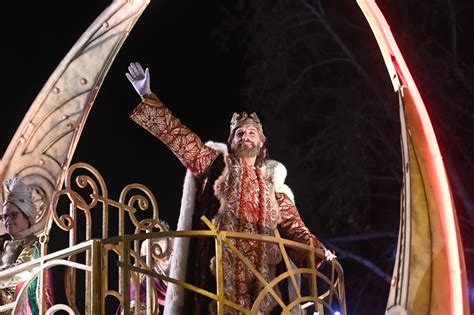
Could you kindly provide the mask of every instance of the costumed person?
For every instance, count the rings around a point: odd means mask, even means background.
[[[13,177],[5,182],[6,199],[3,204],[1,219],[7,233],[0,236],[0,272],[39,257],[40,253],[40,245],[37,237],[30,228],[35,222],[37,212],[34,204],[32,200],[32,192],[30,187],[26,185],[17,177]],[[0,305],[8,304],[15,301],[17,295],[23,284],[23,282],[29,278],[31,274],[27,271],[15,275],[8,279],[4,279],[0,280]],[[38,277],[27,288],[26,301],[20,301],[19,312],[22,314],[39,314],[38,303]],[[46,306],[48,307],[54,304],[53,299],[51,277],[47,275],[46,280]],[[11,314],[10,310],[2,314]]]
[[[335,257],[309,230],[303,222],[293,201],[293,193],[284,183],[287,169],[281,163],[266,158],[266,140],[260,120],[255,113],[236,113],[232,116],[227,144],[211,142],[204,143],[167,108],[150,89],[150,75],[148,67],[145,72],[139,63],[130,63],[126,76],[143,100],[131,113],[130,118],[151,133],[169,147],[187,169],[177,230],[204,230],[208,229],[200,219],[204,214],[220,230],[274,236],[277,228],[283,237],[305,244],[312,244],[323,251],[328,261]],[[210,269],[214,268],[214,240],[207,238],[176,238],[171,261],[170,277],[190,283],[200,288],[215,292],[215,279]],[[233,254],[228,246],[224,244],[222,261],[225,298],[249,310],[263,289],[263,285],[242,261]],[[282,257],[277,244],[259,241],[240,239],[231,239],[232,244],[245,256],[268,283],[275,277],[275,270]],[[208,314],[216,310],[205,296],[170,284],[167,293],[164,314]],[[288,249],[289,256],[296,265],[308,267],[307,253]],[[272,296],[268,293],[259,305],[259,314],[269,314],[276,304]],[[225,314],[236,314],[235,309],[225,306]],[[321,261],[315,261],[317,267]]]
[[[152,271],[160,275],[168,276],[169,274],[170,260],[169,260],[172,250],[173,238],[157,238],[150,240],[151,245]],[[138,304],[135,300],[136,288],[132,280],[130,283],[130,313],[135,315],[135,308],[139,307],[139,314],[146,314],[147,305],[146,304],[146,297],[147,293],[146,286],[146,275],[141,273],[139,275],[139,283],[140,291]],[[155,308],[153,308],[153,314],[158,314],[162,313],[165,301],[168,282],[157,277],[153,277],[152,280],[153,291],[152,295],[156,300],[157,304]],[[140,248],[140,255],[143,261],[146,261],[146,257],[148,252],[148,241],[143,241]],[[169,226],[166,222],[161,221],[162,226],[164,227],[163,231],[169,231]],[[122,307],[119,307],[116,313],[117,315],[122,313]]]

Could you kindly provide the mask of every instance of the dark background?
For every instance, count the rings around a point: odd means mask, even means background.
[[[197,132],[203,140],[225,141],[228,135],[229,121],[233,112],[243,110],[257,111],[264,125],[271,157],[284,163],[288,170],[287,182],[293,190],[302,217],[311,230],[337,254],[345,270],[348,314],[380,314],[384,312],[395,253],[398,229],[401,162],[397,97],[392,88],[379,49],[367,23],[355,1],[226,1],[151,1],[125,42],[105,79],[81,136],[73,161],[90,163],[98,169],[106,181],[112,199],[117,199],[121,189],[131,182],[141,182],[153,191],[158,201],[160,216],[175,229],[185,169],[165,146],[127,117],[140,100],[125,76],[129,62],[138,61],[151,69],[151,87],[183,122]],[[469,158],[473,156],[474,112],[472,98],[474,93],[473,34],[474,2],[467,0],[412,0],[394,1],[382,0],[377,2],[387,19],[424,100],[440,145],[456,203],[470,281],[471,306],[473,298],[473,250],[474,204],[473,200],[474,168]],[[108,5],[110,1],[35,1],[5,4],[3,11],[14,22],[2,20],[2,76],[3,96],[0,148],[4,152],[28,108],[55,68],[87,27]]]

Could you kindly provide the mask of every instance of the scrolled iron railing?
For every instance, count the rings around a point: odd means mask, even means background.
[[[0,279],[5,279],[20,272],[28,271],[32,274],[23,287],[27,287],[34,277],[39,278],[39,309],[42,314],[54,313],[59,311],[71,314],[109,314],[116,311],[125,314],[156,314],[160,311],[157,301],[157,292],[152,282],[154,277],[203,295],[216,304],[218,315],[230,310],[244,314],[257,314],[259,303],[267,294],[271,294],[282,314],[346,314],[343,268],[336,259],[331,262],[325,261],[322,253],[312,246],[281,238],[277,230],[274,236],[267,236],[218,230],[206,216],[201,218],[209,230],[191,231],[168,231],[159,218],[157,202],[150,190],[141,184],[130,184],[123,189],[118,201],[110,199],[104,179],[94,167],[85,163],[76,163],[69,168],[63,189],[54,194],[49,211],[48,225],[40,237],[42,252],[41,257],[0,273]],[[172,246],[155,251],[153,245],[147,247],[146,255],[139,254],[143,243],[151,244],[152,239],[172,240],[176,238],[193,238],[197,237],[214,239],[216,255],[216,292],[211,292],[180,279],[175,279],[155,272],[152,266],[153,258],[169,258]],[[227,299],[223,285],[222,254],[224,246],[240,259],[264,286],[250,310],[246,309]],[[248,260],[230,241],[242,239],[278,244],[286,269],[268,283],[264,279]],[[46,309],[44,301],[45,289],[44,278],[47,270],[52,270],[55,286],[55,304]],[[304,251],[311,263],[307,268],[300,268],[293,265],[287,253],[288,249]],[[283,281],[288,281],[295,293],[290,301],[283,301],[276,286]],[[0,311],[12,310],[14,314],[17,306],[24,299],[25,289],[21,289],[14,304],[0,306]],[[141,280],[145,281],[145,302],[138,308],[138,302],[143,289]],[[324,262],[318,268],[314,265],[317,258]],[[63,247],[59,246],[50,240],[62,241]],[[131,296],[131,289],[136,293]]]

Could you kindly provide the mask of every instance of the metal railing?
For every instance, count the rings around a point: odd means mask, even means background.
[[[71,165],[66,177],[64,189],[55,194],[51,203],[48,223],[44,233],[39,237],[43,256],[0,273],[0,280],[28,270],[31,274],[19,293],[15,302],[7,305],[0,306],[0,312],[9,309],[15,313],[17,305],[25,298],[26,289],[34,278],[38,278],[39,309],[43,315],[65,310],[68,314],[107,314],[119,310],[124,314],[155,314],[159,313],[156,289],[151,281],[154,277],[203,295],[216,303],[218,314],[224,314],[224,310],[232,310],[245,314],[256,314],[261,301],[268,293],[275,300],[282,314],[308,314],[346,314],[343,270],[338,261],[326,262],[321,252],[312,246],[281,238],[276,229],[275,236],[267,236],[218,230],[205,216],[201,218],[209,229],[198,231],[168,231],[159,219],[157,202],[150,190],[141,184],[130,184],[123,189],[118,201],[109,198],[105,182],[97,170],[85,163]],[[209,238],[214,242],[216,258],[216,292],[211,292],[180,279],[175,279],[155,272],[152,266],[153,258],[169,258],[171,249],[155,251],[149,246],[145,256],[140,256],[140,248],[145,241],[150,245],[152,239],[171,239],[175,238]],[[264,288],[258,295],[250,309],[245,308],[226,298],[223,279],[222,255],[224,246],[248,268]],[[286,270],[267,281],[242,253],[232,244],[238,239],[270,243],[278,245]],[[45,290],[45,276],[48,269],[53,273],[56,294],[65,296],[47,309],[44,302]],[[303,251],[308,258],[309,266],[302,268],[293,265],[287,253],[289,249],[293,251]],[[276,287],[283,281],[287,281],[294,290],[294,298],[285,304]],[[133,307],[140,298],[142,280],[146,283],[145,289],[146,297],[144,308]],[[51,238],[63,241],[64,248],[58,250]],[[314,262],[323,260],[318,269]],[[73,181],[75,172],[90,173],[77,175]],[[135,292],[134,296],[129,295],[132,288]],[[56,250],[48,254],[48,248]],[[111,219],[115,216],[117,222]]]

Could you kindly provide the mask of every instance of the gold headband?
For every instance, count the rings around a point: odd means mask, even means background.
[[[265,137],[263,133],[263,128],[261,123],[260,120],[255,112],[250,113],[250,114],[244,111],[245,112],[238,113],[234,113],[231,119],[230,126],[230,132],[228,142],[230,143],[232,139],[233,133],[236,129],[244,125],[248,125],[249,124],[253,125],[257,128],[259,132],[263,142],[265,142]]]

